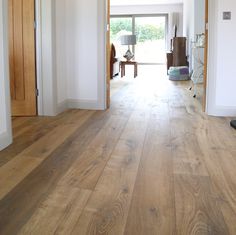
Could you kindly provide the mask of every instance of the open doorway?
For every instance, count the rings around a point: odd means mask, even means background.
[[[138,83],[140,79],[155,86],[157,81],[163,83],[161,81],[161,76],[158,75],[160,73],[167,74],[162,70],[166,68],[166,53],[168,41],[167,37],[168,31],[168,14],[141,14],[119,15],[110,14],[110,37],[109,39],[112,46],[111,59],[110,61],[115,63],[110,65],[111,71],[111,94],[112,96],[118,87],[126,86],[127,84]],[[123,44],[121,40],[129,35],[131,36],[135,35],[135,45],[131,45]],[[131,50],[134,56],[131,61],[124,58],[127,49]],[[147,79],[153,76],[153,74],[157,74],[157,80]]]
[[[134,11],[138,12],[142,11],[141,7],[136,6],[132,8],[130,8],[129,4],[124,4],[124,7],[119,6],[117,11],[113,11],[109,9],[110,15],[109,19],[110,23],[110,33],[111,37],[108,39],[116,46],[116,56],[122,59],[123,61],[122,57],[127,49],[127,47],[121,46],[117,39],[119,35],[126,34],[135,34],[137,38],[137,44],[131,46],[132,51],[135,55],[134,59],[138,64],[139,75],[142,64],[143,65],[161,65],[161,64],[165,66],[166,62],[167,56],[166,52],[171,48],[171,38],[175,37],[174,34],[173,26],[176,26],[174,22],[178,21],[178,33],[177,37],[181,37],[185,38],[186,42],[186,53],[184,58],[186,58],[186,66],[190,65],[189,66],[189,79],[191,76],[193,68],[192,65],[193,57],[191,49],[191,43],[196,40],[196,35],[200,33],[205,33],[205,48],[203,51],[203,56],[204,64],[202,72],[203,76],[201,82],[201,92],[197,100],[199,100],[204,110],[206,102],[206,92],[207,70],[207,50],[208,52],[207,43],[208,40],[207,35],[207,28],[205,29],[206,24],[207,26],[207,14],[208,10],[206,8],[206,15],[200,20],[203,22],[201,32],[194,31],[189,35],[184,34],[183,28],[181,30],[181,23],[183,27],[183,22],[179,21],[183,20],[183,12],[181,13],[175,12],[163,14],[145,14],[128,12],[128,9],[135,9]],[[150,24],[150,20],[154,17],[158,18],[158,15],[160,20],[162,15],[165,20],[164,25],[162,32],[164,31],[164,41],[162,37],[163,51],[159,50],[157,54],[154,44],[156,42],[146,42],[145,40],[140,43],[139,40],[139,31],[136,29],[139,27],[143,27],[146,23]],[[193,18],[199,14],[194,14],[195,6],[189,13]],[[113,12],[117,13],[120,9],[124,9],[124,14],[113,14]],[[131,74],[130,72],[131,77],[133,73],[133,68],[130,66]],[[152,45],[150,51],[148,48],[148,43]],[[122,65],[121,68],[121,76],[124,75],[126,71],[122,73]],[[194,96],[191,93],[189,100]],[[203,2],[207,5],[208,1],[207,0]],[[144,30],[146,36],[149,34]],[[191,79],[189,82],[189,86],[191,86]],[[125,24],[125,27],[120,27]],[[152,11],[154,13],[154,6]],[[195,25],[190,27],[197,27]],[[166,72],[163,68],[162,71]],[[153,70],[155,74],[157,72]],[[202,11],[203,8],[199,9]],[[191,24],[190,20],[188,23]],[[143,9],[146,8],[142,6]],[[194,21],[198,21],[198,19]],[[113,76],[111,73],[111,77]],[[187,89],[189,88],[187,85]]]
[[[9,54],[10,76],[11,99],[12,115],[15,116],[37,116],[37,94],[36,71],[36,54],[35,31],[35,0],[26,0],[22,1],[16,0],[8,0],[8,21],[9,43]]]

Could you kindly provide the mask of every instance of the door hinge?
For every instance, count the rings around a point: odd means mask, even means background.
[[[37,88],[35,92],[36,93],[36,97],[40,96],[39,95],[39,90]]]

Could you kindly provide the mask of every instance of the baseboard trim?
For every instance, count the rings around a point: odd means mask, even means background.
[[[95,110],[104,110],[104,106],[103,108],[102,106],[98,101],[94,100],[83,100],[75,99],[71,99],[67,101],[68,103],[68,108],[73,109],[78,109]]]
[[[216,106],[208,110],[207,114],[211,116],[222,117],[236,117],[236,107],[218,106]]]
[[[104,110],[104,106],[101,103],[101,102],[90,100],[85,100],[73,99],[69,99],[62,102],[57,105],[57,115],[69,109],[76,109],[93,110]]]
[[[12,138],[10,134],[6,133],[2,133],[0,136],[0,151],[4,149],[10,145],[11,143],[12,145]]]
[[[68,110],[68,100],[66,100],[62,102],[57,105],[57,115],[67,110]]]

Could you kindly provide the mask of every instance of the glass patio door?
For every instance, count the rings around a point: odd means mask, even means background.
[[[128,46],[122,46],[120,42],[120,37],[123,35],[132,34],[136,34],[137,38],[137,45],[133,46],[132,49],[135,55],[135,59],[138,63],[145,64],[166,64],[166,39],[167,19],[167,15],[131,15],[129,16],[111,16],[110,23],[110,29],[111,43],[115,44],[116,52],[116,56],[124,60],[123,56],[127,50]]]
[[[148,16],[141,16],[139,17],[135,17],[135,33],[137,37],[137,44],[135,47],[135,60],[140,63],[153,64],[151,63],[158,64],[164,64],[166,61],[166,42],[165,38],[166,32],[166,16],[156,16],[152,17]]]

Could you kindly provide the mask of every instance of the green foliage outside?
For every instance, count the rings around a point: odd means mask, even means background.
[[[147,24],[145,25],[136,25],[136,29],[137,41],[139,42],[143,42],[148,40],[152,41],[157,40],[164,39],[165,35],[165,29],[164,25],[162,26],[155,26]],[[110,31],[111,33],[111,40],[114,41],[118,40],[119,37],[123,34],[127,34],[132,32],[132,23],[131,19],[114,19],[116,20],[111,19]]]
[[[138,42],[143,42],[149,40],[154,41],[152,40],[157,40],[164,39],[165,35],[165,31],[164,27],[156,27],[152,25],[140,25],[136,27],[136,34],[138,38]]]

